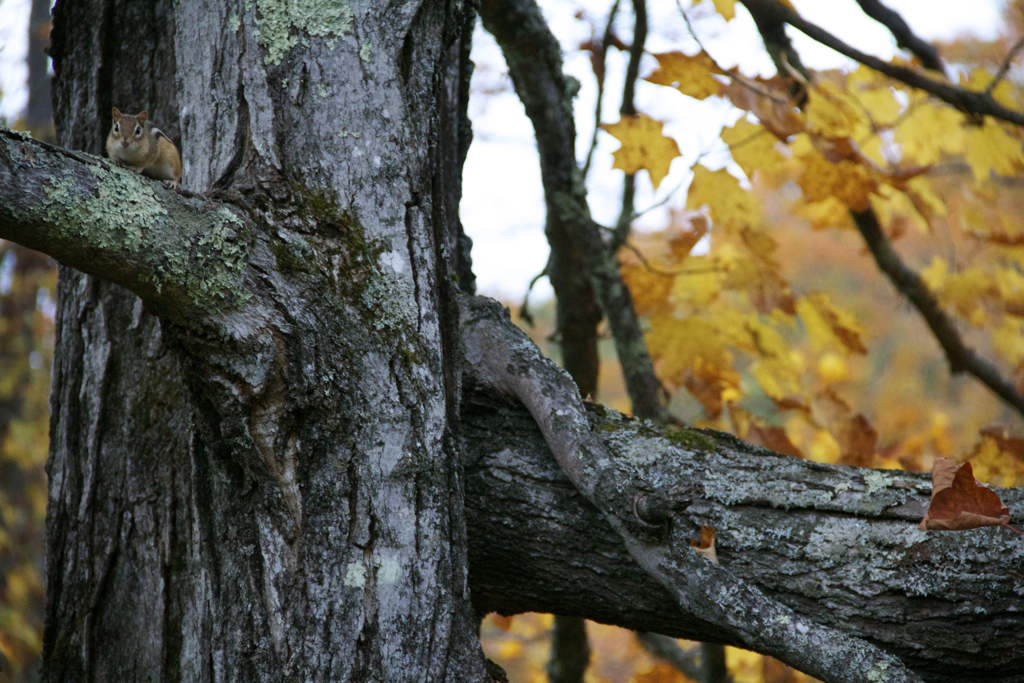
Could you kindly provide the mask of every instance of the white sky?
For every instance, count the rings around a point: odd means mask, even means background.
[[[543,269],[549,251],[543,234],[544,208],[537,156],[531,127],[509,81],[500,51],[491,37],[478,27],[474,40],[473,58],[477,65],[470,108],[475,136],[464,171],[463,223],[474,241],[473,260],[481,293],[520,300],[531,278]],[[717,169],[729,159],[717,137],[721,126],[731,124],[739,114],[715,97],[699,103],[669,89],[640,82],[637,88],[637,108],[656,119],[672,121],[664,129],[677,140],[683,155],[654,195],[645,174],[638,175],[636,207],[642,209],[669,197],[665,206],[642,217],[640,227],[657,227],[664,224],[668,206],[682,207],[691,164],[704,152],[702,163]],[[578,51],[579,44],[602,32],[611,0],[539,0],[553,31],[563,45],[566,71],[583,83],[576,104],[579,160],[585,157],[592,132],[596,90],[588,54]],[[917,34],[928,40],[943,40],[966,34],[989,39],[997,36],[1005,0],[886,0],[886,4],[899,12]],[[723,67],[739,66],[745,73],[771,75],[774,71],[750,17],[737,3],[737,17],[726,25],[708,0],[688,11],[702,42]],[[15,118],[24,108],[26,99],[24,54],[26,50],[29,0],[0,0],[0,117]],[[857,48],[887,60],[897,53],[895,43],[888,31],[864,15],[854,0],[793,0],[802,15]],[[600,132],[588,184],[594,218],[608,225],[618,216],[622,173],[611,169],[612,153],[619,143]],[[649,53],[681,49],[692,55],[697,49],[673,0],[649,0]],[[808,66],[819,69],[847,66],[850,61],[790,29],[794,44]],[[609,66],[603,122],[616,122],[626,57],[613,49],[609,51]],[[629,0],[621,0],[617,32],[627,43],[631,35],[632,19]],[[536,300],[550,296],[550,286],[542,279],[533,292]],[[641,77],[652,72],[656,61],[649,55],[641,65]]]

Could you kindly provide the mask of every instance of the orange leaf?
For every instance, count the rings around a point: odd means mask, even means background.
[[[798,109],[790,94],[795,82],[792,78],[752,79],[743,78],[737,74],[732,79],[730,83],[722,88],[722,93],[736,108],[753,113],[762,125],[780,139],[784,141],[790,136],[805,130],[806,126],[804,116]],[[736,70],[731,70],[729,74],[734,74]]]
[[[871,466],[874,458],[878,434],[871,426],[869,422],[861,413],[843,423],[839,431],[838,438],[842,452],[843,464],[852,466],[867,467]]]
[[[798,447],[791,441],[783,428],[771,426],[761,426],[751,423],[746,440],[755,445],[761,446],[775,452],[798,458],[804,457]]]
[[[699,541],[691,539],[689,541],[692,548],[698,553],[704,556],[715,564],[719,564],[716,553],[714,536],[716,529],[702,525],[700,530],[701,534]]]
[[[919,526],[923,530],[964,530],[981,527],[1002,525],[1017,531],[1008,525],[1010,519],[1008,510],[996,493],[974,478],[972,466],[969,462],[957,467],[956,462],[943,458],[937,458],[933,465],[933,488],[930,506]]]
[[[735,17],[735,0],[712,0],[716,10],[727,22]],[[697,0],[691,4],[695,6],[699,4],[703,0]]]

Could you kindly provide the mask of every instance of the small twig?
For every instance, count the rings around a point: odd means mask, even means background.
[[[878,266],[889,278],[898,291],[904,295],[918,311],[926,322],[945,353],[952,374],[965,373],[974,376],[1008,404],[1024,416],[1024,397],[1017,393],[1012,383],[1005,379],[996,367],[976,354],[974,350],[966,346],[954,324],[917,273],[906,266],[887,238],[883,233],[873,210],[869,209],[863,212],[849,212],[866,242]]]
[[[608,19],[602,39],[600,48],[599,63],[600,73],[595,73],[597,80],[597,99],[595,108],[594,127],[592,136],[582,172],[584,180],[587,178],[593,155],[596,147],[601,119],[606,70],[607,53],[611,39],[614,21],[617,14],[620,0],[615,0],[609,13]]]
[[[707,50],[697,35],[688,15],[682,6],[680,0],[676,0],[677,7],[682,15],[692,37],[704,54],[706,54],[711,61],[714,67],[723,75],[736,81],[742,86],[752,91],[759,96],[764,97],[772,101],[785,104],[789,100],[777,96],[758,87],[755,82],[749,79],[735,70],[727,70],[722,67]]]
[[[644,52],[647,34],[647,17],[645,0],[633,0],[634,13],[635,17],[633,38],[625,78],[620,114],[623,117],[636,115],[635,100],[635,88],[639,73],[639,65]],[[620,214],[613,233],[612,248],[613,252],[629,238],[634,210],[635,186],[635,175],[626,174],[624,178]]]
[[[1000,68],[984,91],[986,95],[991,96],[995,88],[998,84],[1005,76],[1009,69],[1013,59],[1016,55],[1024,46],[1024,38],[1020,38],[1010,50],[1004,60]]]
[[[966,112],[976,115],[987,115],[1020,126],[1024,126],[1024,113],[1007,108],[996,101],[989,93],[972,91],[934,80],[915,70],[891,64],[880,59],[857,50],[816,25],[803,19],[798,13],[775,0],[742,0],[749,9],[753,8],[792,26],[818,42],[854,60],[907,85],[924,91]]]
[[[540,279],[548,274],[548,266],[546,265],[544,269],[532,278],[529,284],[519,311],[520,316],[530,327],[534,327],[535,321],[529,309],[529,297],[532,290],[535,285]]]
[[[701,667],[697,664],[698,652],[686,650],[679,646],[676,639],[656,633],[636,632],[637,640],[648,653],[664,661],[685,676],[696,681],[702,680],[702,674]]]
[[[627,242],[622,246],[635,254],[638,258],[645,269],[654,274],[666,277],[676,277],[682,275],[698,275],[718,272],[722,272],[722,268],[716,266],[707,268],[689,269],[681,269],[677,271],[670,271],[661,269],[651,264],[649,260],[637,247]]]

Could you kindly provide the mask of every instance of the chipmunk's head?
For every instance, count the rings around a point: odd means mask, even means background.
[[[134,116],[122,114],[115,106],[112,111],[112,125],[110,137],[114,139],[117,146],[124,149],[133,149],[139,146],[144,137],[148,115],[145,110]]]

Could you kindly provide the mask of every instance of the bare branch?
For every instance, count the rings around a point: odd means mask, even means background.
[[[696,663],[697,655],[696,651],[686,650],[679,646],[674,638],[658,634],[645,632],[637,632],[637,638],[641,645],[651,654],[665,661],[689,678],[700,681],[702,677],[701,667]]]
[[[620,117],[631,117],[637,114],[635,106],[635,87],[639,72],[640,61],[644,53],[647,34],[647,14],[645,0],[633,0],[634,14],[634,33],[625,77],[622,101],[620,107]],[[634,216],[635,174],[624,174],[620,214],[613,231],[612,252],[616,251],[628,238]]]
[[[864,13],[887,27],[897,41],[897,46],[908,50],[917,57],[925,68],[938,71],[945,71],[935,46],[928,43],[913,33],[906,21],[895,11],[883,4],[878,0],[856,0]]]
[[[644,53],[648,28],[647,23],[647,14],[645,0],[633,0],[634,13],[635,17],[634,32],[625,78],[623,96],[620,111],[621,116],[634,116],[637,112],[635,108],[635,86],[638,78],[640,61]]]
[[[661,386],[653,371],[653,367],[629,292],[622,280],[616,260],[602,238],[601,230],[591,217],[584,183],[575,159],[575,131],[572,104],[577,84],[564,76],[559,45],[546,24],[534,0],[484,0],[480,13],[485,28],[494,35],[504,54],[517,92],[534,127],[541,164],[548,219],[547,232],[553,256],[577,254],[582,262],[567,265],[561,272],[577,277],[588,278],[609,321],[635,415],[665,420],[669,415],[659,399]],[[557,274],[552,274],[552,282],[558,294]]]
[[[595,109],[593,133],[591,139],[582,172],[584,180],[587,178],[593,155],[596,147],[601,119],[606,71],[607,54],[613,33],[613,27],[620,0],[615,0],[609,12],[607,23],[603,34],[595,70],[595,75],[597,82],[597,99]]]
[[[819,27],[803,19],[797,12],[775,0],[741,0],[754,15],[755,11],[760,15],[771,17],[778,21],[787,23],[817,41],[856,61],[915,88],[925,91],[966,112],[976,115],[987,115],[1024,127],[1024,113],[1012,110],[998,103],[989,93],[971,91],[932,79],[913,69],[894,65],[855,49]]]
[[[906,266],[883,233],[873,210],[869,209],[863,212],[851,212],[851,216],[873,255],[878,266],[888,277],[898,291],[910,301],[922,316],[946,354],[951,374],[966,373],[974,376],[1008,404],[1024,416],[1024,397],[1017,393],[1013,385],[1003,377],[996,367],[979,356],[965,344],[952,321],[941,308],[938,302],[918,275]]]
[[[249,296],[242,282],[249,256],[246,242],[250,240],[248,222],[226,206],[194,197],[189,198],[100,158],[39,142],[8,129],[0,129],[0,237],[46,253],[64,264],[128,288],[138,294],[155,311],[187,326],[246,300]]]
[[[995,88],[1008,72],[1013,59],[1016,55],[1024,46],[1024,38],[1020,38],[1014,45],[1007,54],[999,69],[991,81],[986,88],[985,93],[991,95]]]

